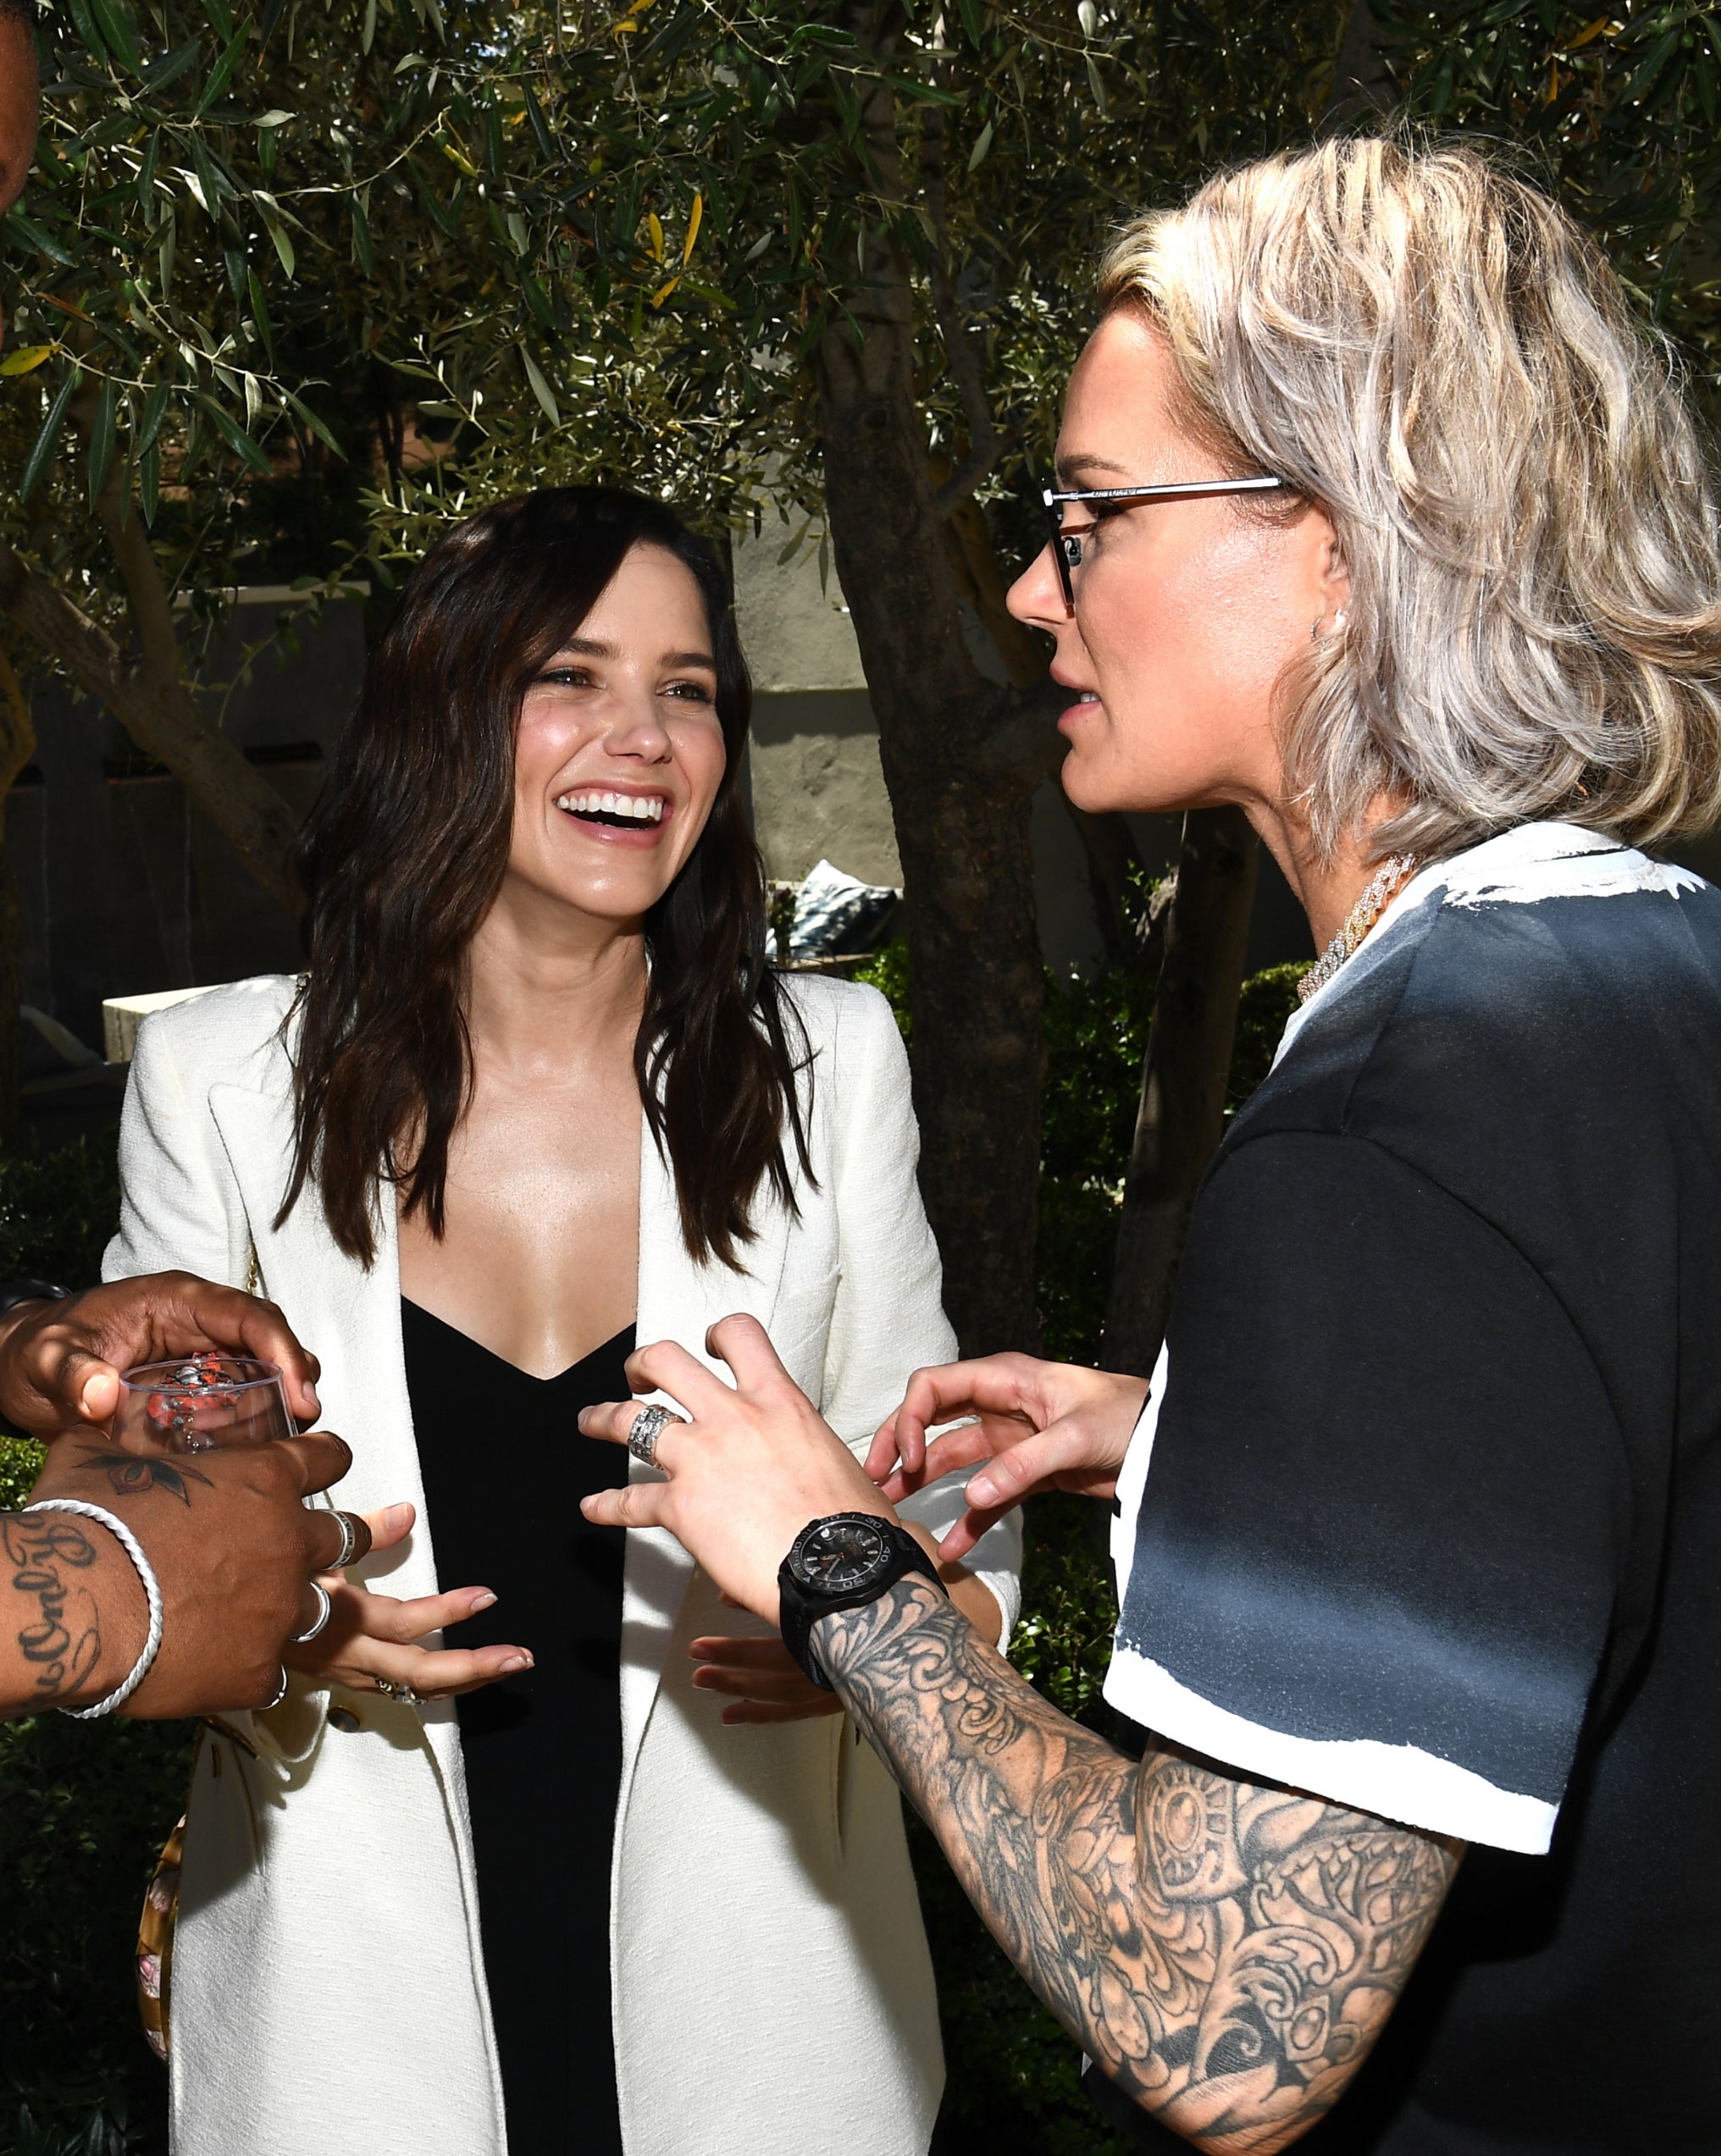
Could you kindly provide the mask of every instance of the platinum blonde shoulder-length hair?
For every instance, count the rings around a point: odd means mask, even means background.
[[[1364,138],[1328,143],[1215,178],[1181,210],[1144,215],[1123,230],[1101,268],[1102,307],[1141,307],[1168,339],[1194,427],[1235,470],[1275,473],[1331,516],[1353,584],[1344,629],[1314,645],[1286,715],[1286,771],[1323,854],[1388,789],[1408,805],[1371,835],[1371,851],[1438,857],[1525,820],[1554,815],[1646,843],[1721,816],[1721,561],[1711,478],[1668,353],[1642,329],[1598,247],[1549,199],[1469,147],[1415,148]]]

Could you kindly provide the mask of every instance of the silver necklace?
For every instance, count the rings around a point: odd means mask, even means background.
[[[1297,987],[1299,1000],[1305,1003],[1332,978],[1363,943],[1392,898],[1396,896],[1417,868],[1417,857],[1408,854],[1391,856],[1364,891],[1337,932],[1311,969],[1301,977]]]

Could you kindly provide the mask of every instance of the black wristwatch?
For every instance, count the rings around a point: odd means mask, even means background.
[[[946,1593],[934,1562],[911,1535],[893,1521],[868,1514],[841,1513],[815,1520],[800,1532],[779,1569],[780,1625],[783,1642],[810,1681],[827,1690],[834,1689],[811,1645],[811,1627],[823,1615],[863,1606],[878,1597],[907,1573],[920,1573]]]

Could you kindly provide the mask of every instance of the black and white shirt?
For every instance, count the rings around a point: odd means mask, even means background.
[[[1132,1718],[1242,1773],[1542,1864],[1472,1854],[1398,2021],[1347,2103],[1303,2146],[1405,2151],[1706,2149],[1721,2146],[1721,2013],[1707,1974],[1721,1904],[1721,895],[1698,877],[1574,826],[1525,826],[1417,875],[1359,954],[1292,1021],[1272,1074],[1237,1117],[1202,1187],[1178,1280],[1165,1357],[1126,1467],[1115,1537],[1121,1613],[1106,1696]],[[1612,2076],[1586,2071],[1581,2047],[1607,2042]]]

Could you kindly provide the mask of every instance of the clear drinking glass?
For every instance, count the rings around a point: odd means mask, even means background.
[[[121,1373],[119,1401],[113,1424],[114,1436],[133,1452],[181,1454],[263,1444],[294,1435],[280,1367],[266,1361],[207,1352],[134,1367]]]

